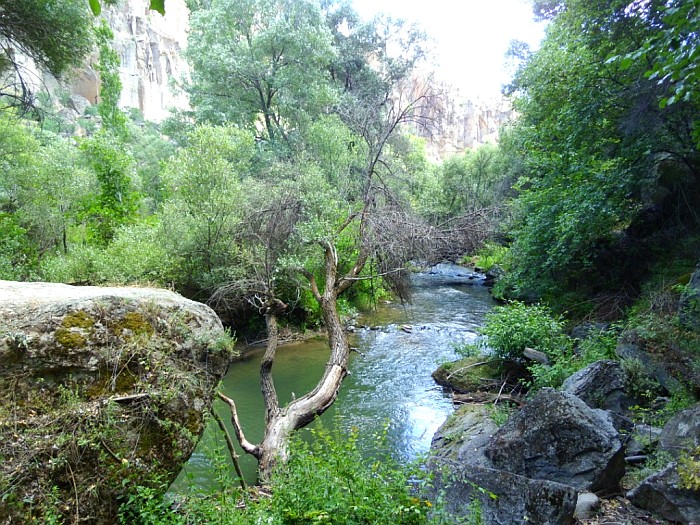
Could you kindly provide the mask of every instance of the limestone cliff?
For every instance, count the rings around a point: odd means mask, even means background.
[[[133,107],[139,109],[147,120],[158,122],[167,117],[169,107],[184,108],[188,107],[186,94],[172,90],[174,84],[182,79],[188,73],[188,67],[183,55],[186,46],[189,12],[183,0],[168,0],[165,16],[148,9],[149,0],[124,0],[117,5],[106,10],[107,19],[114,34],[114,46],[121,59],[120,76],[123,86],[120,102],[122,108]]]
[[[489,99],[470,100],[464,97],[456,87],[443,83],[434,81],[430,74],[421,74],[412,79],[407,94],[413,99],[424,94],[428,94],[417,106],[420,121],[428,125],[415,126],[411,131],[427,140],[427,155],[431,160],[440,161],[451,155],[487,143],[497,142],[500,128],[515,116],[511,101],[504,97],[493,97]]]
[[[227,368],[232,342],[224,333],[220,320],[210,308],[163,289],[77,287],[61,284],[0,281],[0,490],[0,523],[46,523],[59,518],[61,523],[115,523],[119,503],[137,485],[156,485],[173,480],[188,457],[201,433],[217,385]]]

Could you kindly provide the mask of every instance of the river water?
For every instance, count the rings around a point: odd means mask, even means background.
[[[348,375],[333,406],[321,417],[325,427],[359,428],[363,450],[372,448],[372,436],[389,423],[388,442],[400,459],[411,460],[428,451],[433,434],[453,410],[449,395],[432,380],[431,373],[442,363],[456,358],[455,346],[476,339],[476,331],[493,302],[480,276],[456,265],[440,264],[427,273],[413,275],[414,293],[410,304],[380,304],[375,311],[359,318],[357,332],[350,337],[350,344],[360,351],[351,355]],[[297,394],[301,395],[313,388],[322,374],[328,355],[327,343],[321,339],[280,346],[274,364],[273,375],[280,402],[285,403]],[[260,392],[258,372],[263,349],[247,351],[243,360],[233,364],[223,383],[223,391],[236,402],[240,419],[248,441],[259,442],[263,433],[263,402]],[[223,438],[215,422],[211,421],[190,459],[171,488],[174,493],[191,489],[215,489],[219,484],[222,471],[235,476]],[[255,482],[256,461],[241,452],[241,464],[248,482]],[[227,405],[217,400],[214,407],[228,424],[230,419]]]

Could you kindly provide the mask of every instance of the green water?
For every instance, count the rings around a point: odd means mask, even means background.
[[[431,374],[440,363],[455,358],[454,344],[473,341],[486,313],[493,303],[488,291],[462,269],[451,265],[440,265],[433,275],[421,274],[414,279],[414,293],[411,305],[383,304],[375,312],[360,319],[358,323],[380,329],[361,329],[351,336],[351,342],[362,354],[352,353],[348,376],[343,384],[337,402],[321,417],[325,426],[356,427],[362,432],[361,444],[371,452],[374,433],[379,432],[389,422],[388,442],[400,457],[409,460],[427,452],[434,432],[453,410],[449,395],[432,381]],[[288,402],[295,394],[301,395],[314,387],[322,373],[328,356],[326,341],[313,340],[279,347],[273,373],[280,403]],[[264,405],[260,392],[258,371],[263,349],[254,349],[246,353],[245,359],[232,365],[224,380],[223,391],[236,401],[240,420],[248,441],[257,442],[262,438]],[[218,476],[223,472],[235,475],[217,424],[211,421],[195,451],[170,490],[181,493],[192,486],[210,489],[218,486]],[[245,477],[250,482],[255,481],[256,461],[240,452]],[[228,424],[230,417],[228,406],[217,400],[214,407]],[[413,326],[410,334],[400,329],[405,323]]]

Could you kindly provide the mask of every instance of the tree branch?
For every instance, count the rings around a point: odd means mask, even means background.
[[[252,455],[258,459],[260,456],[260,451],[259,446],[253,444],[246,439],[242,430],[238,417],[235,402],[230,398],[220,392],[219,392],[217,396],[229,405],[231,412],[231,421],[233,425],[236,436],[242,449],[247,453]]]

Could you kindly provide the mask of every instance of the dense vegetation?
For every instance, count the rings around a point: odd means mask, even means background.
[[[648,349],[698,358],[699,336],[678,321],[676,304],[697,261],[700,244],[700,53],[697,34],[700,8],[697,1],[535,1],[535,14],[549,21],[546,39],[536,52],[514,44],[512,53],[521,63],[508,91],[520,116],[502,134],[501,143],[454,156],[435,166],[426,160],[422,140],[409,133],[428,124],[413,109],[431,95],[422,92],[407,102],[412,72],[424,56],[422,33],[383,17],[366,23],[345,3],[280,0],[191,0],[192,24],[188,53],[193,74],[186,88],[193,108],[158,126],[117,108],[119,87],[108,27],[94,25],[82,1],[56,0],[52,2],[0,2],[1,70],[6,76],[17,69],[4,44],[18,47],[58,75],[99,45],[103,101],[72,122],[61,117],[52,99],[30,92],[24,82],[5,84],[0,112],[0,278],[90,284],[149,284],[172,287],[190,297],[209,302],[240,332],[262,328],[262,313],[271,297],[292,305],[287,319],[301,327],[320,326],[324,314],[318,289],[337,274],[351,277],[338,290],[338,307],[373,299],[382,287],[405,293],[405,264],[473,250],[491,236],[476,262],[500,265],[506,272],[494,291],[503,299],[518,300],[491,315],[485,331],[504,358],[519,359],[525,346],[539,347],[558,365],[532,368],[531,386],[557,386],[568,374],[596,359],[612,356],[617,336],[630,333]],[[338,509],[309,506],[309,500],[286,501],[282,489],[263,507],[288,524],[326,520]],[[617,321],[583,345],[565,334],[571,320]],[[411,524],[425,518],[424,504],[406,492],[393,502]],[[464,217],[499,217],[499,224],[481,223],[478,238],[446,228]],[[294,468],[318,470],[308,452],[292,459],[282,476],[296,476]],[[377,496],[375,471],[361,480]],[[349,493],[341,491],[323,503],[339,504]],[[525,327],[515,338],[514,325]]]

